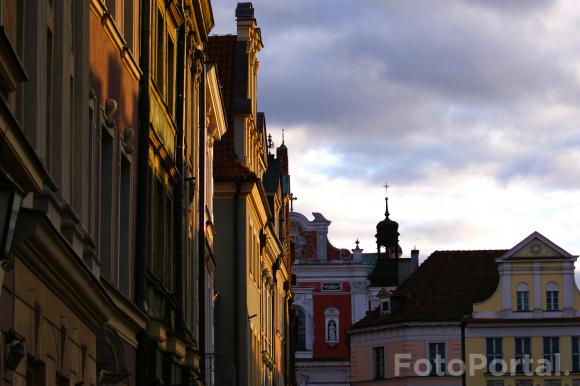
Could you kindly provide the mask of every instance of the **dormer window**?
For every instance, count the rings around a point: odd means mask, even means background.
[[[549,311],[558,311],[559,309],[559,294],[558,285],[552,282],[547,285],[546,290],[546,310]]]
[[[385,315],[390,314],[391,310],[390,300],[383,300],[381,303],[381,314]]]
[[[516,295],[517,305],[517,311],[522,312],[529,311],[529,289],[527,284],[525,283],[519,283],[517,287]]]

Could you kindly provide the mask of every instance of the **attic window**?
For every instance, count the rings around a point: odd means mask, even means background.
[[[321,288],[322,291],[325,292],[340,292],[341,290],[341,283],[322,283]]]
[[[383,300],[381,304],[381,314],[389,314],[391,310],[390,305],[390,300]]]

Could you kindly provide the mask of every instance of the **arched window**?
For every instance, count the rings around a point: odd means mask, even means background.
[[[549,282],[546,287],[546,311],[559,311],[559,289],[557,284],[553,282]]]
[[[300,307],[296,307],[296,313],[297,335],[297,342],[296,351],[306,351],[306,317],[304,311]]]
[[[529,311],[529,289],[527,284],[523,282],[522,282],[517,285],[516,293],[517,307],[517,311],[522,312]]]
[[[340,338],[339,319],[340,313],[338,309],[333,307],[325,309],[325,327],[326,325],[325,332],[325,341],[330,344],[336,344],[339,342]]]

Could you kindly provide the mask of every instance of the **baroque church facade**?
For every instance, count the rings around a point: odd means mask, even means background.
[[[348,332],[353,324],[364,318],[370,311],[379,307],[388,307],[388,295],[417,268],[419,251],[413,250],[410,258],[402,257],[402,250],[399,244],[398,223],[390,219],[387,205],[384,221],[377,223],[377,253],[364,253],[357,240],[354,249],[335,248],[327,238],[331,222],[319,213],[314,213],[312,220],[297,212],[290,212],[293,263],[292,270],[295,281],[293,286],[296,338],[295,354],[296,384],[301,386],[312,385],[331,385],[340,386],[349,385],[351,360]]]

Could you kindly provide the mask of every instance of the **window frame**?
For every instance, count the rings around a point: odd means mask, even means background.
[[[373,346],[371,349],[371,371],[372,379],[375,380],[386,379],[386,368],[385,345],[379,346]]]
[[[580,336],[572,336],[571,339],[571,372],[574,373],[580,373]]]
[[[530,368],[524,369],[523,365],[524,365],[523,361],[527,359],[528,360],[532,360],[532,352],[531,337],[514,337],[514,358],[517,362],[518,359],[522,360],[522,363],[516,365],[516,374],[526,374],[527,369],[529,373],[532,371],[530,363]],[[518,341],[521,341],[520,350],[518,350]],[[526,341],[527,345],[528,350],[526,350]]]
[[[516,312],[530,312],[530,292],[527,283],[522,282],[517,285],[516,290]]]
[[[503,359],[504,356],[503,337],[487,337],[486,340],[486,351],[487,369],[487,373],[492,373],[491,368],[492,360]],[[497,366],[495,371],[498,371]],[[490,352],[490,347],[492,347],[492,349]],[[490,342],[492,345],[490,346]]]
[[[559,287],[555,282],[551,282],[546,285],[545,295],[546,299],[546,311],[551,312],[560,311],[559,292]]]
[[[560,337],[552,336],[547,337],[543,337],[542,342],[542,356],[544,360],[548,360],[552,365],[551,372],[559,371],[561,367],[561,363],[556,361],[555,360],[557,355],[561,356],[561,346]],[[546,347],[549,347],[549,352],[547,352]],[[557,346],[557,350],[554,349],[554,346]],[[560,366],[555,367],[554,364]],[[554,343],[555,342],[558,344],[554,345]],[[547,341],[549,344],[547,345]]]
[[[447,374],[446,370],[447,354],[447,342],[427,342],[427,353],[428,359],[431,364],[431,370],[428,376],[446,376]],[[437,357],[441,357],[441,367],[438,372],[436,366],[436,361]],[[435,347],[435,355],[433,358],[431,347]],[[441,346],[443,349],[443,355],[438,351]]]

